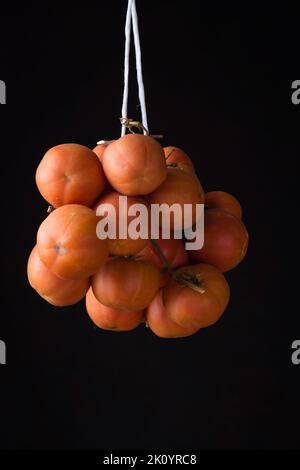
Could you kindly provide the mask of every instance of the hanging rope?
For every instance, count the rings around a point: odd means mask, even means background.
[[[125,28],[125,46],[124,69],[124,86],[122,106],[122,116],[120,119],[122,125],[121,132],[122,138],[126,133],[127,128],[131,133],[141,132],[145,135],[149,136],[144,85],[143,80],[142,67],[141,48],[139,35],[138,18],[135,0],[128,0]],[[142,123],[128,118],[128,105],[129,83],[130,48],[131,40],[131,31],[133,31],[136,61],[136,67],[138,87],[139,100],[142,118]],[[115,140],[101,140],[96,143],[99,144],[103,144],[107,145],[113,142]],[[151,135],[151,137],[158,139],[163,138],[163,135]]]
[[[142,67],[141,50],[139,34],[138,19],[135,0],[128,0],[128,5],[126,17],[125,32],[125,47],[124,70],[124,87],[122,109],[122,125],[121,135],[125,136],[127,126],[123,122],[127,121],[128,104],[129,76],[130,47],[131,37],[131,28],[133,31],[134,42],[135,48],[137,79],[138,83],[139,99],[141,110],[143,131],[146,136],[148,133],[148,126],[146,106],[144,85],[143,80]]]

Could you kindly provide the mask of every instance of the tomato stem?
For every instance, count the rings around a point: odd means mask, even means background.
[[[196,274],[190,271],[186,271],[184,272],[180,272],[174,276],[174,279],[178,282],[186,286],[199,293],[204,294],[205,290],[202,286],[202,281],[198,278]]]
[[[166,157],[166,161],[168,159],[175,150],[174,147]]]
[[[164,265],[164,269],[168,270],[166,271],[173,275],[173,270],[168,260],[161,249],[156,239],[151,239],[151,243],[153,247],[156,252],[160,257]]]
[[[177,273],[175,273],[169,262],[161,249],[156,239],[151,239],[151,243],[153,247],[156,252],[160,257],[164,264],[164,268],[172,277],[176,281],[185,286],[190,288],[195,291],[199,293],[204,294],[205,290],[202,286],[202,281],[198,278],[196,274],[190,271],[186,271]]]

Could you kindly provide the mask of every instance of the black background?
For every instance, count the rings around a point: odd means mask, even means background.
[[[7,343],[7,366],[0,366],[0,449],[126,449],[130,448],[219,449],[254,449],[299,448],[299,422],[300,367],[291,364],[291,343],[300,337],[298,263],[298,211],[296,200],[299,185],[296,168],[300,148],[299,133],[300,108],[291,103],[291,82],[300,78],[297,48],[297,24],[291,17],[260,16],[206,16],[195,2],[139,0],[138,6],[143,54],[143,64],[150,131],[166,135],[163,144],[180,146],[192,157],[205,190],[223,189],[235,194],[243,204],[245,221],[250,233],[249,253],[243,264],[227,275],[233,293],[229,307],[218,324],[189,338],[178,340],[160,340],[142,326],[130,333],[118,334],[95,329],[85,312],[83,303],[71,308],[57,309],[47,304],[29,288],[26,277],[27,258],[34,243],[36,231],[48,205],[39,195],[34,182],[35,169],[47,149],[62,142],[76,142],[93,147],[98,139],[118,137],[121,102],[126,1],[100,2],[94,7],[73,7],[67,12],[51,7],[2,12],[0,35],[0,78],[7,84],[7,105],[0,106],[1,200],[1,293],[0,338]],[[130,116],[139,118],[133,59],[130,94]]]

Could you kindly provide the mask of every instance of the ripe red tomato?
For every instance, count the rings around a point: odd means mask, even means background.
[[[102,192],[105,186],[105,178],[101,163],[93,151],[86,147],[76,144],[63,144],[52,148],[46,153],[39,165],[36,172],[36,182],[39,190],[42,195],[49,203],[55,207],[59,207],[66,204],[80,204],[90,206]]]
[[[179,148],[172,146],[167,146],[169,147],[164,147],[164,151],[166,159],[167,165],[168,165],[179,164],[184,165],[194,172],[195,172],[195,168],[193,163],[189,156],[182,150]]]
[[[93,292],[98,301],[107,306],[116,309],[134,311],[142,310],[148,306],[157,292],[159,288],[160,275],[158,269],[153,265],[143,261],[121,258],[112,258],[93,276],[92,281],[91,280]]]
[[[167,260],[171,268],[174,269],[188,264],[189,260],[188,255],[183,244],[182,240],[178,239],[170,238],[172,239],[160,239],[156,240],[164,256]],[[161,287],[167,284],[170,278],[170,274],[166,271],[164,263],[161,257],[153,245],[150,240],[142,251],[138,253],[137,257],[138,259],[150,262],[156,266],[161,272],[160,285]]]
[[[93,293],[92,288],[90,288],[86,295],[86,306],[87,312],[94,323],[96,325],[101,329],[119,331],[128,331],[133,329],[137,327],[144,319],[144,311],[128,311],[113,309],[102,304],[97,300]]]
[[[102,166],[102,156],[104,152],[104,151],[108,144],[98,144],[93,150],[93,151],[97,156]],[[109,182],[105,174],[104,175],[104,189],[102,193],[103,195],[109,192],[114,191],[114,189]]]
[[[163,288],[163,301],[167,315],[172,321],[181,326],[187,328],[201,328],[209,326],[216,322],[222,315],[228,303],[230,295],[229,287],[225,278],[219,270],[212,266],[205,264],[200,264],[181,268],[176,271],[176,276],[179,281],[173,279],[167,286]],[[187,286],[180,281],[180,276],[184,276],[185,280],[189,272],[194,276],[198,284],[204,291],[204,293],[198,292]]]
[[[184,227],[184,220],[183,216],[184,212],[184,204],[192,204],[192,224],[197,223],[196,208],[196,204],[204,204],[204,191],[197,177],[194,173],[187,171],[181,167],[168,167],[167,173],[167,177],[163,183],[153,192],[147,196],[147,199],[150,204],[166,204],[170,207],[174,204],[179,204],[182,211],[182,218],[178,224],[174,218],[173,213],[171,213],[171,219],[170,226],[172,230],[175,230]]]
[[[102,157],[103,153],[107,146],[107,144],[97,144],[93,149],[93,151],[97,156],[100,162],[102,163]]]
[[[165,179],[167,175],[167,169],[163,149],[159,143],[151,137],[138,134],[128,134],[108,145],[102,155],[103,168],[106,176],[110,183],[116,191],[126,195],[143,195],[148,194],[156,189]]]
[[[244,257],[246,253],[248,245],[248,233],[243,223],[233,215],[220,209],[209,209],[205,211],[204,222],[204,245],[202,249],[189,251],[189,256],[192,263],[207,263],[213,265],[223,272],[229,271],[239,264]]]
[[[106,260],[108,256],[108,245],[107,240],[100,240],[97,236],[96,231],[96,227],[99,220],[96,216],[93,210],[85,206],[73,204],[74,205],[66,205],[54,210],[43,222],[38,230],[37,239],[37,244],[39,255],[42,261],[54,274],[64,279],[83,279],[88,277],[95,273]]]
[[[135,239],[131,237],[128,231],[128,226],[136,217],[128,215],[129,209],[135,204],[140,204],[146,207],[148,215],[148,227],[149,225],[149,217],[150,213],[148,204],[144,198],[136,196],[127,196],[127,239],[120,238],[119,223],[119,203],[121,194],[115,191],[107,194],[100,198],[94,206],[95,212],[96,212],[100,205],[109,204],[105,216],[101,217],[100,218],[116,214],[116,239],[108,239],[108,246],[110,255],[124,256],[133,255],[138,253],[148,244],[148,239],[139,238]],[[121,223],[126,224],[125,220]]]
[[[222,191],[213,191],[205,193],[205,206],[210,209],[217,208],[229,213],[235,216],[239,219],[243,218],[242,217],[242,209],[240,204],[238,200],[232,195],[226,192]]]
[[[194,326],[190,327],[183,327],[172,321],[168,316],[165,310],[162,294],[162,290],[160,290],[152,301],[148,308],[146,317],[149,328],[158,336],[164,338],[176,338],[189,336],[197,332],[199,328]]]
[[[35,246],[32,251],[29,258],[27,268],[28,279],[31,287],[37,291],[39,295],[53,305],[58,306],[66,306],[74,304],[81,300],[85,296],[90,284],[89,279],[73,280],[65,280],[58,277],[47,268],[41,260],[39,256],[37,246]]]

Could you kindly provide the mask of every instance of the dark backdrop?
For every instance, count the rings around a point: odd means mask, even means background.
[[[0,448],[110,448],[238,449],[245,448],[291,448],[299,446],[299,387],[300,367],[291,364],[291,342],[300,338],[299,285],[296,257],[298,253],[298,213],[296,198],[299,186],[296,168],[300,148],[299,135],[300,108],[291,104],[291,82],[300,78],[296,23],[290,18],[267,16],[207,16],[191,2],[171,1],[138,1],[146,94],[151,132],[165,134],[163,144],[181,146],[192,158],[206,190],[222,189],[234,193],[241,201],[250,235],[249,253],[243,264],[227,275],[233,293],[229,307],[219,323],[190,338],[178,340],[161,340],[143,327],[126,334],[104,332],[94,328],[82,304],[59,310],[48,305],[31,290],[26,280],[26,264],[40,222],[45,216],[47,204],[39,195],[34,182],[35,169],[46,150],[59,143],[76,142],[92,147],[100,138],[115,138],[120,132],[119,121],[122,94],[123,36],[126,1],[102,2],[95,8],[74,7],[67,12],[54,8],[1,12],[0,47],[0,78],[7,84],[7,104],[0,107],[1,129],[1,293],[0,338],[7,343],[7,366],[0,366]],[[130,115],[139,118],[133,63],[130,96]]]

